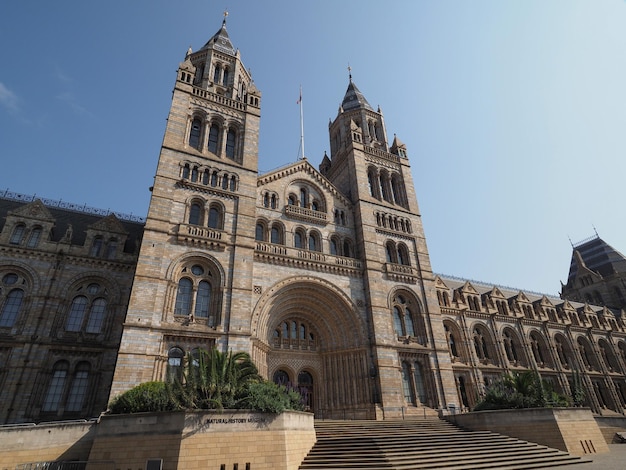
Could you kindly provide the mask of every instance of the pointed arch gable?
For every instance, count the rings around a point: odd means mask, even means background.
[[[274,328],[284,319],[296,314],[301,318],[306,320],[316,327],[318,335],[322,338],[320,342],[322,350],[336,350],[354,347],[359,347],[367,341],[365,326],[357,314],[356,307],[348,296],[331,283],[324,279],[308,276],[301,276],[283,280],[267,290],[258,301],[251,319],[251,331],[255,337],[266,344]]]

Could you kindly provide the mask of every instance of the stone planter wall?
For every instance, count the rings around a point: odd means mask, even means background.
[[[222,413],[195,412],[145,413],[130,415],[104,416],[100,422],[89,459],[91,461],[115,460],[117,468],[145,468],[148,460],[162,460],[162,470],[220,469],[223,464],[226,469],[233,469],[236,463],[239,470],[289,470],[296,469],[313,445],[316,439],[312,413],[286,412],[278,415],[240,411],[226,411]]]
[[[502,410],[483,411],[447,416],[447,420],[469,430],[487,430],[569,452],[574,455],[584,455],[609,451],[607,444],[589,408],[537,408],[538,409]]]

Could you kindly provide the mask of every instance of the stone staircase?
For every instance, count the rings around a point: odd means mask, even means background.
[[[465,431],[446,421],[428,417],[424,419],[375,421],[315,421],[317,441],[300,466],[299,470],[366,469],[373,470],[446,469],[450,470],[507,469],[514,470],[546,468],[590,462],[561,451],[487,431]]]

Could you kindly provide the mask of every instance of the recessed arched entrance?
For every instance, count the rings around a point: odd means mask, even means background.
[[[255,338],[252,355],[262,374],[278,383],[282,382],[301,391],[306,408],[321,418],[370,418],[373,411],[373,384],[369,374],[371,364],[365,322],[350,299],[342,292],[325,280],[312,277],[299,277],[280,282],[266,292],[259,302],[254,316],[252,328]]]

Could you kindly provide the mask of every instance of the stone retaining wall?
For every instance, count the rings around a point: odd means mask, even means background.
[[[507,410],[498,410],[484,411],[453,415],[446,417],[449,421],[469,430],[487,430],[569,452],[574,455],[583,455],[608,452],[609,448],[589,408],[535,408],[533,409]]]

